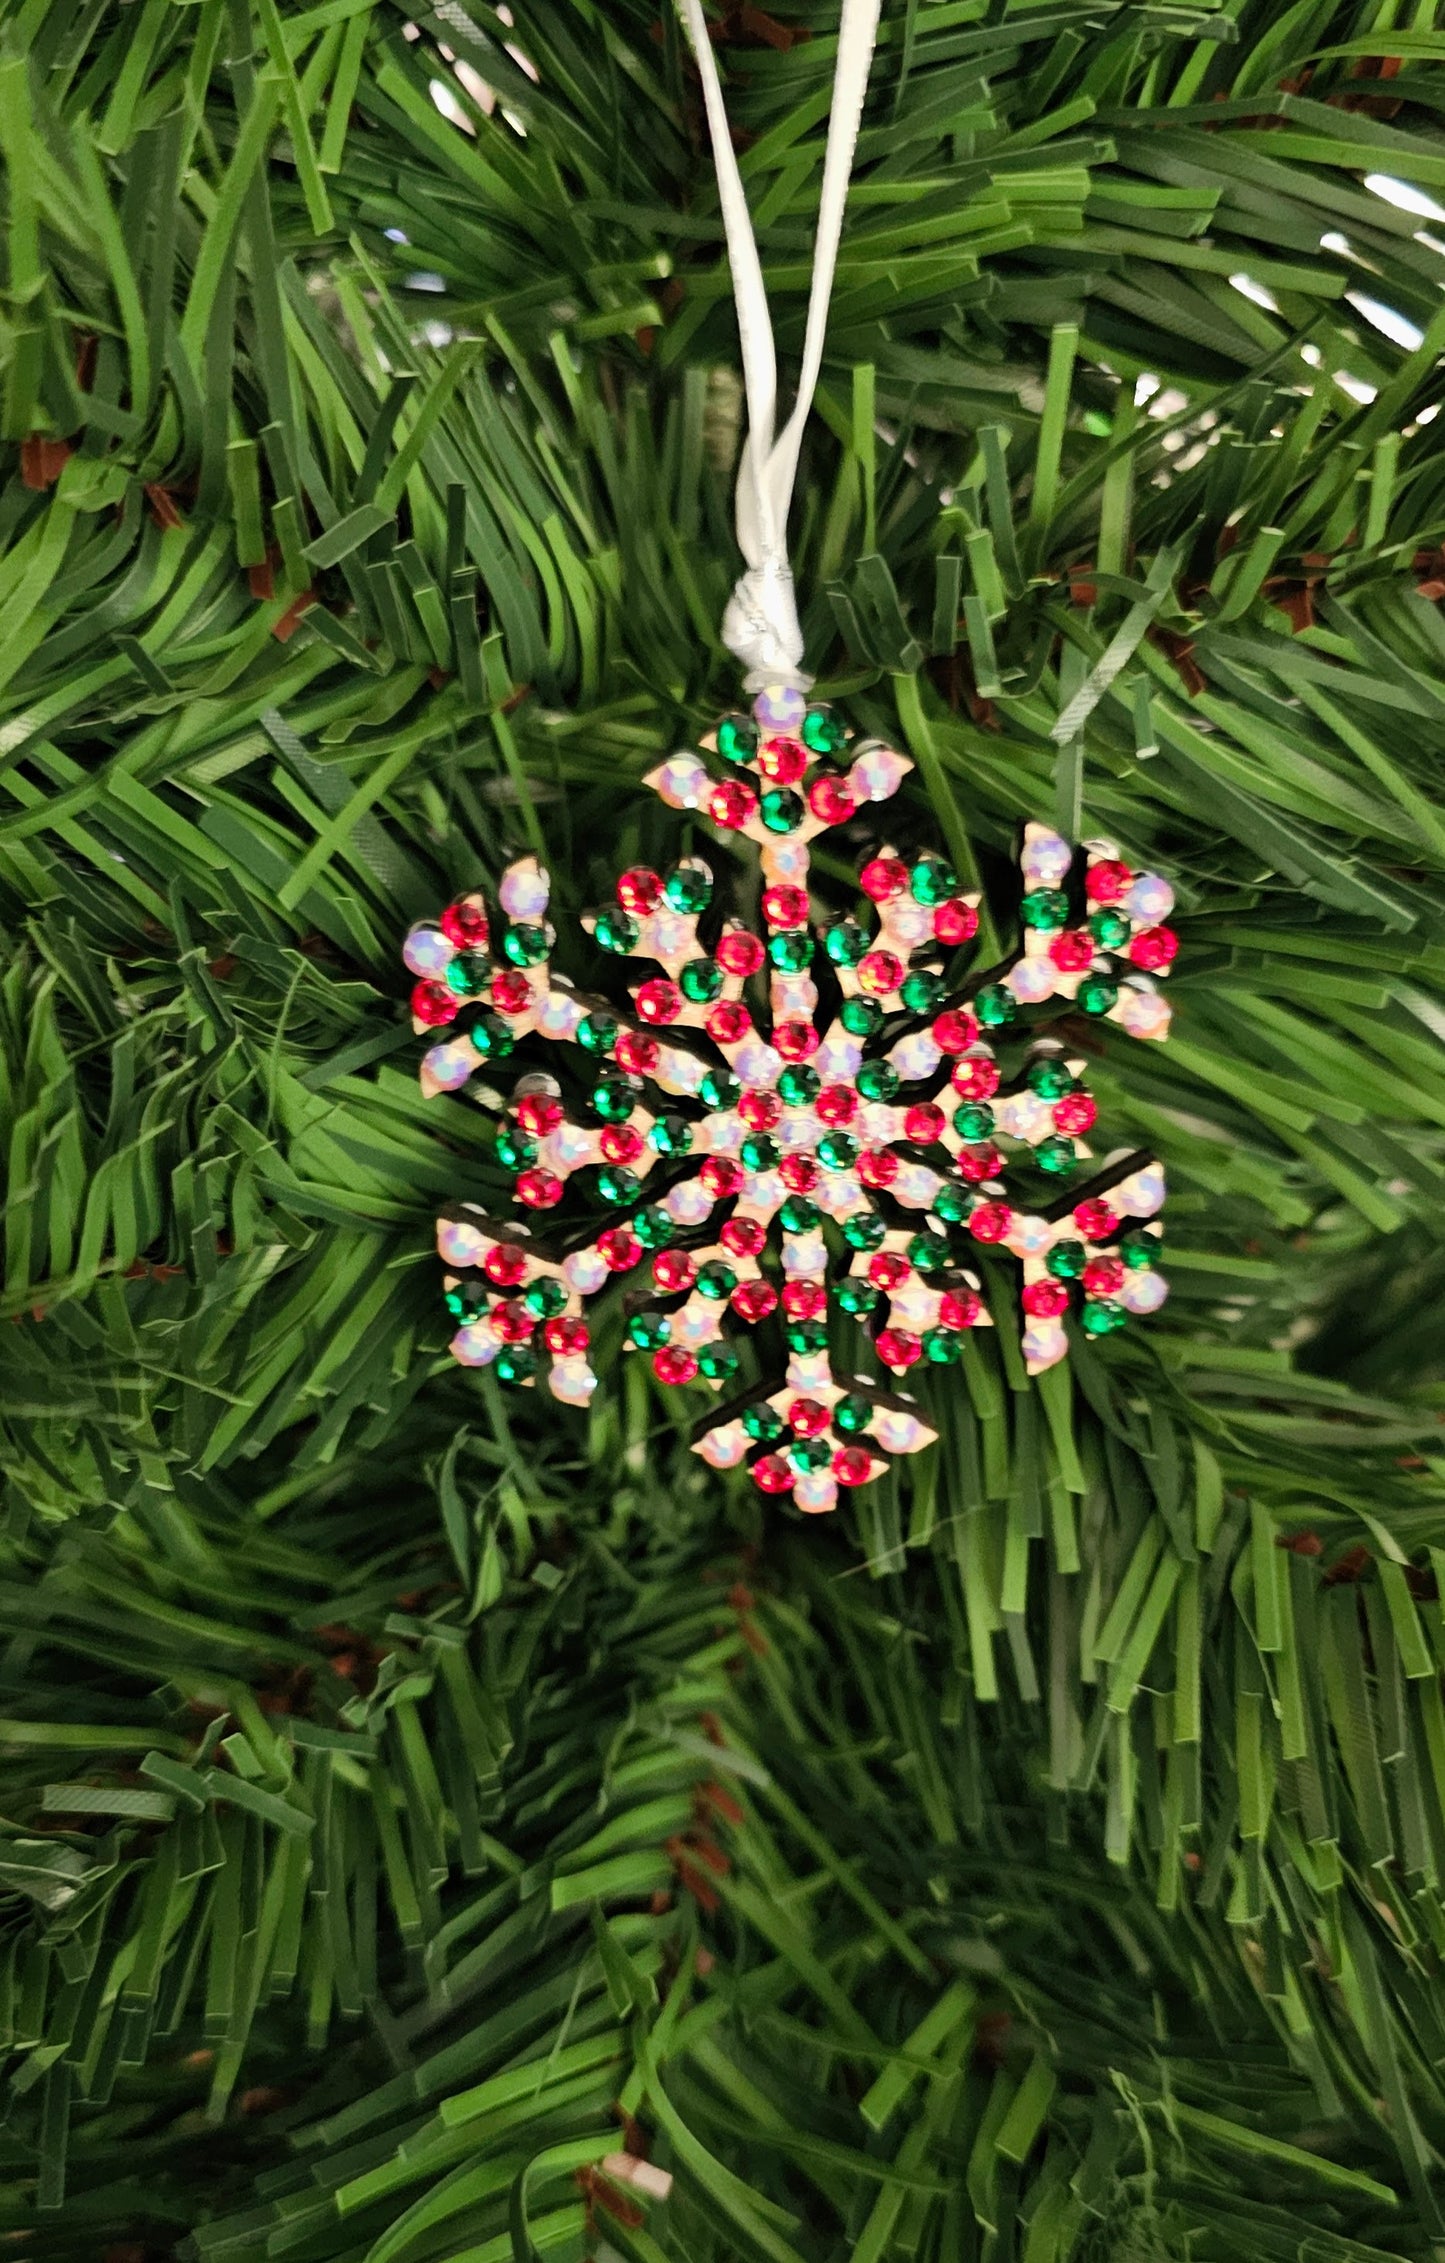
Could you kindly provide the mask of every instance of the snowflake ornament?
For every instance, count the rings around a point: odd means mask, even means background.
[[[972,1328],[994,1324],[976,1266],[987,1249],[1020,1261],[1023,1358],[1035,1374],[1066,1356],[1065,1315],[1098,1336],[1162,1305],[1168,1286],[1155,1264],[1165,1185],[1158,1161],[1136,1152],[1089,1169],[1096,1111],[1080,1058],[1048,1030],[1047,1006],[1112,1021],[1140,1040],[1167,1036],[1170,1007],[1157,985],[1176,955],[1168,882],[1130,870],[1107,841],[1074,847],[1038,823],[1023,834],[1022,947],[997,968],[970,969],[979,904],[940,853],[877,848],[857,874],[872,915],[817,918],[809,894],[809,841],[893,797],[912,764],[881,742],[854,745],[833,713],[781,683],[647,779],[665,803],[757,846],[762,931],[724,910],[708,863],[686,855],[666,873],[635,866],[617,880],[615,903],[583,920],[601,959],[625,962],[629,1012],[550,971],[549,879],[531,856],[509,865],[498,889],[503,923],[475,891],[408,935],[414,1027],[439,1033],[420,1070],[425,1093],[451,1091],[515,1058],[518,1077],[496,1136],[496,1158],[514,1177],[515,1208],[502,1220],[463,1203],[438,1221],[455,1359],[580,1406],[594,1391],[587,1304],[619,1275],[626,1339],[664,1386],[720,1390],[742,1377],[747,1329],[780,1326],[788,1354],[781,1382],[752,1384],[698,1422],[693,1447],[712,1468],[748,1465],[757,1486],[818,1512],[937,1436],[922,1407],[896,1388],[910,1370],[954,1365]],[[885,1375],[838,1375],[833,1347],[852,1330]]]

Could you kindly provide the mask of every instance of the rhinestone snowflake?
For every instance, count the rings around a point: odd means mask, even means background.
[[[1086,1138],[1097,1116],[1080,1057],[1048,1030],[1059,1013],[1106,1018],[1141,1040],[1166,1036],[1170,1009],[1157,984],[1176,955],[1168,882],[1130,869],[1106,841],[1075,848],[1045,826],[1028,824],[1022,844],[1021,948],[995,968],[971,970],[979,907],[941,854],[876,847],[857,875],[873,916],[813,916],[809,841],[893,797],[912,765],[876,740],[854,745],[835,715],[776,685],[691,752],[675,754],[647,779],[667,805],[757,845],[762,932],[722,908],[713,871],[699,856],[621,874],[614,904],[583,920],[602,961],[625,962],[630,1011],[553,973],[548,877],[531,856],[510,864],[499,883],[500,921],[476,891],[408,935],[414,1027],[441,1033],[421,1065],[424,1092],[454,1091],[506,1061],[519,1073],[496,1132],[496,1158],[514,1178],[515,1208],[504,1220],[462,1203],[437,1225],[456,1360],[583,1405],[596,1387],[586,1306],[620,1275],[625,1337],[666,1387],[739,1388],[698,1422],[693,1447],[714,1468],[748,1463],[757,1486],[817,1512],[937,1436],[922,1407],[895,1388],[913,1367],[950,1367],[993,1314],[977,1266],[988,1249],[1021,1262],[1022,1353],[1032,1374],[1066,1356],[1065,1315],[1098,1336],[1162,1305],[1168,1286],[1155,1264],[1165,1185],[1158,1161],[1138,1151],[1096,1164]],[[772,1321],[786,1340],[785,1372],[744,1382],[745,1331]],[[835,1348],[848,1340],[887,1375],[835,1373]]]

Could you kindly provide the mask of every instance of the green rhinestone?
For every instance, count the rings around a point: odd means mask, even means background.
[[[484,988],[491,972],[491,959],[485,951],[469,950],[458,953],[448,965],[445,975],[447,986],[460,997],[478,996]]]
[[[633,1079],[619,1076],[610,1076],[602,1079],[591,1092],[591,1106],[608,1123],[623,1123],[631,1116],[640,1096],[640,1089]]]
[[[855,1081],[857,1091],[866,1100],[877,1102],[890,1102],[895,1098],[900,1086],[899,1073],[891,1062],[883,1060],[864,1061],[858,1072]]]
[[[1088,1261],[1088,1251],[1081,1241],[1070,1239],[1057,1243],[1047,1254],[1045,1261],[1047,1271],[1055,1278],[1067,1281],[1080,1278]]]
[[[724,1301],[730,1296],[737,1285],[737,1274],[724,1260],[708,1260],[699,1268],[694,1286],[705,1297],[714,1301]]]
[[[605,1010],[597,1010],[588,1015],[579,1025],[576,1033],[577,1039],[584,1049],[594,1054],[611,1053],[615,1047],[619,1028],[618,1017]]]
[[[1077,1003],[1084,1012],[1097,1016],[1106,1014],[1116,1002],[1119,994],[1117,985],[1103,975],[1089,975],[1079,986],[1076,996]]]
[[[1046,931],[1055,931],[1066,927],[1068,919],[1068,898],[1063,890],[1041,887],[1025,892],[1020,905],[1021,918],[1026,927]]]
[[[839,1017],[843,1027],[850,1035],[865,1039],[874,1036],[881,1027],[884,1019],[883,1009],[876,999],[862,996],[847,998],[841,1005]]]
[[[845,1313],[854,1317],[863,1317],[871,1313],[878,1305],[880,1293],[874,1284],[863,1276],[848,1275],[838,1283],[834,1293],[838,1307]]]
[[[495,1153],[503,1168],[515,1172],[520,1172],[535,1163],[538,1151],[536,1142],[513,1126],[507,1125],[498,1130],[495,1143]]]
[[[628,1332],[632,1344],[641,1350],[655,1350],[666,1344],[671,1336],[671,1321],[668,1315],[660,1311],[650,1309],[632,1315],[628,1323]]]
[[[942,998],[944,986],[941,975],[924,970],[913,970],[905,977],[900,990],[901,1002],[906,1009],[915,1013],[926,1013],[934,1010]]]
[[[1094,939],[1103,949],[1116,951],[1128,941],[1131,930],[1131,923],[1126,915],[1113,907],[1104,907],[1095,911],[1089,918],[1089,929]]]
[[[1041,1141],[1035,1150],[1035,1159],[1042,1170],[1053,1175],[1066,1176],[1076,1168],[1077,1156],[1074,1143],[1067,1138],[1060,1136],[1050,1136]]]
[[[844,919],[833,924],[826,930],[824,941],[826,953],[834,964],[847,967],[855,966],[869,949],[869,938],[857,921]]]
[[[704,1074],[699,1086],[699,1095],[709,1110],[725,1110],[734,1106],[739,1098],[741,1088],[739,1080],[733,1072],[725,1068],[710,1068]]]
[[[796,1235],[808,1233],[818,1225],[821,1214],[816,1204],[804,1196],[793,1194],[784,1201],[779,1212],[780,1225],[785,1232]]]
[[[718,726],[716,734],[717,750],[724,759],[732,763],[743,764],[748,763],[756,752],[759,741],[759,733],[754,721],[734,714],[725,718]]]
[[[804,971],[811,964],[814,948],[813,939],[807,930],[777,932],[768,939],[768,955],[771,963],[778,971],[793,973]]]
[[[943,859],[930,857],[921,859],[911,868],[909,879],[911,892],[917,902],[934,907],[956,894],[959,885],[957,875]]]
[[[761,1401],[745,1409],[741,1417],[743,1427],[749,1436],[760,1443],[772,1443],[782,1435],[785,1427],[781,1414],[768,1401]]]
[[[704,1344],[697,1353],[700,1372],[706,1378],[713,1381],[727,1381],[737,1374],[740,1356],[732,1344],[720,1338]]]
[[[1126,1324],[1128,1316],[1123,1306],[1107,1300],[1086,1300],[1080,1314],[1080,1324],[1087,1335],[1101,1336],[1121,1328]]]
[[[599,913],[594,926],[594,938],[602,949],[615,954],[625,955],[635,948],[640,933],[638,922],[619,907]]]
[[[815,1354],[827,1348],[827,1327],[821,1320],[806,1320],[792,1323],[787,1327],[786,1340],[790,1349],[801,1354]]]
[[[971,1213],[977,1199],[967,1185],[955,1180],[945,1180],[936,1192],[932,1205],[933,1213],[947,1224],[963,1222]]]
[[[851,1214],[841,1222],[841,1231],[844,1239],[854,1250],[873,1251],[880,1245],[887,1231],[884,1220],[869,1208]]]
[[[921,1339],[925,1357],[931,1362],[937,1364],[955,1364],[962,1356],[964,1340],[962,1332],[942,1327],[936,1327],[926,1331]]]
[[[512,1052],[515,1041],[511,1028],[498,1016],[489,1012],[482,1012],[472,1021],[468,1033],[471,1043],[480,1054],[491,1060],[500,1060]]]
[[[989,1027],[997,1027],[1010,1023],[1017,1017],[1018,1005],[1013,993],[1002,984],[990,984],[980,991],[974,1001],[974,1009],[980,1023]]]
[[[796,830],[803,820],[804,805],[800,797],[787,787],[773,787],[763,793],[760,804],[760,813],[764,827],[775,833],[786,834]]]
[[[542,926],[533,924],[521,924],[510,927],[503,939],[503,949],[507,958],[517,967],[529,967],[537,964],[546,958],[550,946],[547,931]]]
[[[634,1200],[639,1192],[640,1183],[636,1173],[626,1166],[618,1165],[608,1165],[599,1173],[598,1190],[603,1200],[614,1205],[620,1205]]]
[[[707,1003],[717,998],[723,986],[723,970],[715,961],[707,958],[700,958],[683,965],[678,977],[679,986],[685,998],[694,1003]]]
[[[664,884],[664,894],[669,905],[673,910],[690,915],[700,914],[712,902],[713,880],[710,871],[699,863],[682,863],[673,869]]]
[[[1120,1239],[1120,1254],[1126,1267],[1137,1270],[1149,1267],[1161,1253],[1158,1236],[1145,1234],[1135,1229],[1130,1229]]]
[[[811,708],[804,717],[800,735],[806,747],[813,753],[832,756],[841,752],[846,743],[846,731],[841,722],[826,707]]]
[[[553,1317],[566,1306],[567,1292],[562,1282],[553,1276],[543,1276],[533,1283],[525,1293],[524,1301],[528,1309],[543,1320]]]
[[[740,1156],[744,1169],[750,1172],[765,1172],[775,1167],[779,1160],[779,1149],[775,1141],[765,1134],[754,1133],[742,1142]]]
[[[832,1416],[833,1426],[845,1434],[860,1435],[870,1430],[875,1411],[869,1401],[859,1395],[847,1394],[835,1403]]]
[[[975,1141],[985,1139],[992,1133],[995,1125],[994,1110],[984,1103],[964,1103],[955,1110],[952,1119],[953,1127],[964,1140]]]
[[[929,1231],[924,1231],[913,1235],[907,1246],[907,1255],[910,1261],[921,1274],[934,1273],[951,1262],[950,1246],[945,1236]]]
[[[815,1471],[826,1467],[831,1459],[831,1449],[826,1440],[819,1438],[796,1438],[789,1442],[787,1450],[788,1457],[794,1468],[801,1473]]]
[[[1030,1089],[1036,1096],[1052,1101],[1076,1090],[1077,1081],[1061,1059],[1053,1056],[1036,1059],[1029,1067],[1027,1080]]]
[[[488,1308],[487,1290],[481,1282],[461,1281],[445,1293],[444,1303],[451,1316],[464,1323],[474,1320],[484,1314]]]
[[[859,1151],[858,1141],[846,1132],[834,1131],[825,1135],[820,1141],[816,1150],[818,1161],[826,1170],[838,1171],[850,1168],[857,1158]]]
[[[815,1100],[821,1088],[821,1080],[816,1070],[805,1064],[787,1066],[778,1077],[777,1091],[786,1107],[803,1107]]]
[[[659,1205],[650,1205],[640,1210],[632,1221],[633,1231],[646,1248],[664,1247],[674,1239],[677,1231],[676,1223],[667,1211]]]
[[[495,1362],[494,1372],[503,1383],[521,1385],[536,1375],[537,1355],[528,1344],[516,1343],[504,1347]]]
[[[688,1121],[680,1115],[668,1114],[655,1120],[647,1134],[648,1143],[660,1156],[671,1157],[686,1155],[693,1145],[693,1130]]]

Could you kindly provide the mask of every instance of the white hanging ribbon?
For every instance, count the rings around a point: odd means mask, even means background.
[[[801,670],[803,645],[787,548],[787,526],[802,435],[820,371],[832,287],[851,170],[878,24],[880,0],[843,0],[800,377],[793,409],[783,430],[775,436],[778,382],[771,317],[743,183],[729,133],[724,97],[700,0],[678,0],[701,76],[736,303],[748,422],[736,492],[736,537],[747,567],[731,595],[722,624],[722,639],[746,669],[746,688],[758,691],[765,681],[812,682]]]

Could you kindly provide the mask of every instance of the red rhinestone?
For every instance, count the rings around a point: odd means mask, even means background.
[[[971,940],[977,932],[979,921],[977,909],[961,898],[955,897],[938,906],[934,914],[934,931],[938,939],[949,946],[956,946]]]
[[[870,1481],[872,1470],[871,1456],[862,1448],[846,1446],[835,1450],[832,1462],[832,1472],[839,1484],[851,1487],[860,1486]]]
[[[846,821],[855,812],[856,802],[853,790],[847,779],[825,774],[814,780],[807,792],[807,801],[812,814],[829,827]]]
[[[1026,1284],[1021,1293],[1021,1306],[1028,1316],[1042,1318],[1056,1318],[1068,1309],[1070,1299],[1068,1287],[1062,1282],[1047,1277]]]
[[[744,1121],[753,1131],[770,1132],[778,1123],[782,1114],[782,1100],[775,1091],[752,1088],[742,1094],[737,1108]]]
[[[782,1306],[788,1318],[796,1322],[819,1318],[826,1310],[827,1292],[820,1282],[797,1280],[786,1283],[782,1292]]]
[[[939,1141],[945,1128],[945,1118],[942,1110],[931,1103],[918,1103],[908,1108],[904,1120],[904,1136],[917,1144],[929,1145]]]
[[[526,976],[519,970],[503,970],[494,975],[491,993],[492,1003],[499,1012],[511,1015],[523,1013],[533,1003],[534,993]]]
[[[483,1261],[483,1270],[491,1282],[498,1287],[507,1288],[519,1285],[526,1276],[527,1260],[524,1252],[509,1244],[498,1244],[488,1251]]]
[[[1056,1129],[1062,1134],[1072,1137],[1086,1133],[1096,1121],[1097,1107],[1093,1098],[1086,1091],[1064,1095],[1052,1107],[1052,1118]]]
[[[727,1221],[721,1229],[719,1237],[724,1247],[736,1256],[755,1257],[765,1248],[766,1230],[760,1221],[752,1217],[735,1216]],[[771,1304],[765,1309],[772,1310]]]
[[[857,1094],[847,1085],[835,1084],[823,1088],[814,1104],[816,1114],[823,1123],[834,1128],[846,1126],[856,1115],[859,1104]]]
[[[589,1345],[589,1331],[586,1324],[579,1316],[563,1314],[555,1316],[546,1323],[543,1330],[543,1340],[548,1350],[556,1356],[575,1356],[585,1353]]]
[[[417,982],[411,993],[411,1010],[414,1017],[428,1027],[440,1027],[453,1019],[460,1002],[456,994],[443,982],[428,979]]]
[[[885,1293],[890,1293],[908,1279],[912,1269],[910,1263],[900,1252],[878,1251],[869,1261],[868,1276],[873,1285]]]
[[[747,1007],[740,1002],[723,1000],[714,1005],[706,1015],[704,1025],[709,1036],[719,1045],[726,1046],[739,1043],[753,1027],[752,1018]]]
[[[775,1454],[768,1454],[752,1465],[751,1474],[754,1482],[764,1494],[777,1495],[792,1489],[793,1473],[788,1463],[781,1457]]]
[[[765,919],[772,927],[790,930],[805,927],[808,921],[809,907],[807,892],[802,888],[789,883],[775,883],[765,890],[762,899],[762,907]]]
[[[951,1329],[962,1330],[970,1328],[977,1324],[983,1309],[982,1299],[976,1292],[966,1289],[945,1291],[939,1300],[939,1323]]]
[[[658,977],[643,983],[635,994],[636,1008],[643,1019],[652,1024],[666,1024],[676,1019],[681,1010],[682,1002],[681,993],[675,984],[666,978]]]
[[[858,985],[864,992],[876,995],[885,995],[897,990],[903,979],[905,970],[902,961],[892,952],[885,950],[870,950],[860,961],[857,968]]]
[[[1154,926],[1142,930],[1133,937],[1128,949],[1128,955],[1132,963],[1147,971],[1158,971],[1170,965],[1178,952],[1178,936],[1167,926]]]
[[[713,1155],[703,1161],[699,1174],[700,1183],[715,1200],[725,1199],[737,1194],[742,1186],[743,1174],[740,1164],[728,1157]]]
[[[897,1176],[899,1165],[898,1158],[889,1148],[864,1150],[858,1158],[856,1168],[859,1177],[865,1185],[881,1188],[890,1185]]]
[[[786,1420],[795,1434],[802,1437],[815,1437],[828,1427],[830,1418],[828,1407],[816,1400],[808,1397],[798,1397],[791,1402],[786,1411]]]
[[[500,1303],[492,1309],[491,1319],[496,1331],[507,1343],[527,1341],[533,1332],[535,1317],[520,1299],[512,1299]]]
[[[787,786],[795,784],[803,775],[808,766],[809,758],[807,749],[795,739],[779,735],[764,741],[758,756],[758,769],[772,784]]]
[[[789,1154],[781,1161],[780,1170],[784,1182],[793,1193],[807,1194],[816,1186],[819,1176],[819,1167],[812,1157],[805,1154]]]
[[[737,830],[746,827],[757,811],[758,799],[752,788],[740,779],[729,779],[715,783],[709,791],[707,807],[713,822],[725,829]]]
[[[1117,901],[1132,887],[1134,875],[1131,869],[1121,861],[1104,860],[1089,865],[1086,877],[1086,891],[1089,899],[1094,903],[1109,904]]]
[[[639,1032],[622,1030],[616,1039],[615,1056],[618,1065],[632,1074],[645,1075],[656,1069],[660,1056],[660,1049],[655,1040]]]
[[[769,1281],[759,1278],[740,1282],[730,1297],[731,1308],[747,1323],[755,1324],[767,1318],[776,1308],[778,1301],[777,1292]]]
[[[640,1261],[643,1253],[642,1245],[626,1226],[609,1228],[598,1236],[596,1246],[610,1270],[619,1272],[631,1269]]]
[[[538,1166],[521,1172],[516,1182],[516,1192],[520,1201],[529,1207],[541,1209],[554,1207],[563,1197],[563,1183],[561,1178],[548,1169]]]
[[[540,1137],[549,1133],[561,1123],[564,1113],[561,1102],[550,1094],[534,1092],[522,1095],[516,1103],[516,1117],[522,1128],[530,1134]]]
[[[623,871],[616,883],[616,895],[621,906],[630,914],[645,917],[657,909],[662,900],[662,882],[660,876],[650,868],[639,866]]]
[[[642,1134],[631,1124],[609,1125],[602,1131],[599,1142],[602,1154],[609,1163],[630,1165],[643,1152],[644,1142]]]
[[[764,963],[764,947],[758,937],[743,929],[733,929],[723,934],[717,943],[715,957],[727,975],[745,978],[757,973]]]
[[[1084,1269],[1082,1280],[1085,1291],[1094,1297],[1110,1297],[1115,1295],[1124,1284],[1125,1268],[1120,1258],[1106,1256],[1092,1258]]]
[[[988,1101],[997,1090],[1000,1080],[1000,1070],[991,1055],[977,1054],[959,1060],[952,1071],[951,1080],[953,1088],[964,1100],[977,1102]]]
[[[817,1051],[821,1042],[819,1032],[811,1023],[799,1021],[787,1021],[775,1027],[772,1041],[775,1049],[785,1059],[791,1061],[804,1060]]]
[[[859,883],[863,892],[875,902],[884,902],[900,894],[908,884],[908,870],[897,858],[877,857],[864,864],[859,875]]]
[[[1002,1241],[1011,1228],[1014,1213],[1006,1203],[984,1201],[977,1206],[968,1218],[968,1226],[975,1239],[985,1243],[996,1243]]]
[[[1000,1151],[991,1141],[964,1144],[959,1153],[958,1168],[961,1176],[970,1183],[977,1184],[995,1178],[1003,1167],[1003,1158]]]
[[[876,1339],[875,1347],[881,1361],[891,1369],[902,1370],[917,1362],[921,1355],[922,1346],[919,1338],[908,1331],[890,1328],[882,1330]]]
[[[1106,1241],[1117,1231],[1120,1223],[1117,1215],[1106,1202],[1099,1200],[1086,1200],[1075,1207],[1073,1217],[1078,1230],[1087,1241]]]
[[[478,896],[458,900],[442,913],[440,923],[444,934],[459,949],[485,949],[489,940],[489,923],[485,905]]]
[[[694,1354],[683,1346],[665,1346],[655,1353],[652,1361],[653,1371],[658,1380],[666,1385],[679,1385],[692,1381],[698,1373],[698,1362]]]
[[[1092,936],[1084,930],[1064,930],[1052,936],[1048,947],[1049,957],[1054,965],[1064,972],[1081,972],[1087,970],[1092,963],[1096,947]]]
[[[966,1009],[946,1009],[937,1016],[932,1026],[932,1036],[942,1052],[952,1055],[960,1054],[978,1038],[978,1025],[975,1016]]]

